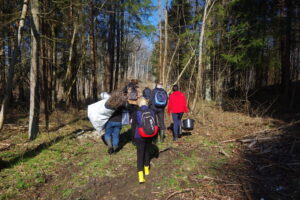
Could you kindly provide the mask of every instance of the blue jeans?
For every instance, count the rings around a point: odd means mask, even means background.
[[[173,128],[174,138],[178,138],[180,127],[181,129],[181,118],[182,120],[183,113],[172,113],[173,124]]]
[[[120,122],[112,122],[108,121],[106,125],[104,138],[109,148],[113,147],[114,149],[118,148],[119,142],[119,137],[122,126],[122,123]]]

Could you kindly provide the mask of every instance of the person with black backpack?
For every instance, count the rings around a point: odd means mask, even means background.
[[[150,107],[155,113],[156,117],[156,122],[157,122],[159,126],[159,130],[160,140],[162,142],[164,142],[164,140],[165,134],[164,136],[165,129],[164,116],[165,108],[167,105],[168,101],[168,97],[167,93],[163,88],[163,87],[162,83],[157,83],[151,94]]]
[[[134,136],[137,122],[136,121],[136,112],[138,109],[137,101],[139,95],[137,82],[133,82],[133,79],[130,83],[132,84],[128,84],[127,89],[128,107],[130,117],[131,127],[131,140],[133,145],[135,145]]]
[[[138,177],[139,183],[144,183],[145,181],[145,175],[149,175],[150,171],[150,149],[152,141],[152,138],[157,134],[158,130],[158,126],[156,124],[154,111],[149,108],[147,104],[147,100],[143,97],[139,97],[138,102],[139,108],[136,113],[137,126],[135,132],[135,136],[134,136],[137,149],[137,161]]]

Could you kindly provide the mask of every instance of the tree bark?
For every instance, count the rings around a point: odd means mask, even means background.
[[[162,19],[161,8],[161,0],[158,0],[158,6],[159,22],[159,63],[158,70],[160,71],[158,71],[160,82],[163,78],[162,79],[163,75],[161,70],[163,61],[162,52],[162,21],[161,17]]]
[[[166,79],[166,73],[165,75],[167,61],[168,51],[168,13],[167,9],[168,1],[166,0],[166,2],[164,3],[166,3],[164,12],[165,18],[165,39],[164,52],[164,56],[162,70],[163,77],[162,81],[165,89],[167,84]]]
[[[51,93],[52,105],[51,110],[54,110],[57,103],[57,91],[56,87],[57,83],[57,78],[56,74],[57,70],[57,55],[56,40],[53,40],[52,47],[52,73],[53,81],[51,81],[51,89],[52,87]],[[52,37],[56,37],[55,27],[53,24],[51,27]]]
[[[6,80],[5,80],[6,75],[5,70],[6,70],[5,57],[5,53],[4,49],[5,43],[5,32],[6,31],[2,30],[2,36],[3,40],[1,44],[0,42],[0,66],[2,66],[4,67],[0,69],[0,79],[1,91],[3,87],[4,88],[5,88],[5,84]],[[2,99],[2,93],[0,96],[0,99]],[[2,13],[2,12],[0,13],[1,15]]]
[[[69,50],[69,54],[67,70],[64,80],[65,82],[65,96],[67,104],[68,106],[71,101],[72,103],[72,96],[71,96],[69,91],[70,91],[73,85],[73,79],[77,78],[75,77],[74,76],[74,56],[76,45],[76,37],[78,29],[78,27],[77,23],[74,23],[74,27],[71,41]]]
[[[95,18],[94,7],[94,0],[92,0],[91,3],[91,15],[90,19],[91,23],[91,37],[90,42],[91,40],[92,56],[92,77],[93,81],[92,86],[92,90],[93,100],[96,101],[97,99],[98,94],[97,85],[97,59],[96,61],[97,53],[97,49],[96,45],[97,43],[95,35],[94,16]]]
[[[32,15],[31,32],[32,43],[31,52],[31,60],[30,81],[30,102],[29,123],[29,129],[28,134],[30,140],[31,140],[35,139],[39,131],[39,111],[40,107],[39,102],[39,44],[39,36],[40,32],[39,21],[39,1],[37,0],[32,0],[31,3],[31,11]]]
[[[287,20],[281,19],[283,23],[281,27],[283,27],[283,34],[281,34],[281,83],[283,95],[283,100],[285,105],[289,105],[290,97],[290,90],[291,80],[290,82],[291,74],[291,64],[290,60],[291,42],[291,22],[292,18],[291,17],[292,13],[292,9],[291,0],[285,0],[286,6],[286,15],[285,19]],[[281,18],[285,17],[284,16],[284,6],[280,9],[281,14]]]
[[[116,53],[116,63],[115,68],[116,66],[115,73],[114,89],[116,89],[118,88],[119,80],[120,63],[120,58],[121,42],[121,34],[120,23],[119,18],[120,20],[121,15],[119,14],[121,10],[118,6],[117,9],[116,8],[118,14],[116,15],[118,16],[117,19],[116,24],[117,22],[116,32],[117,30],[116,38],[117,36]]]
[[[4,97],[1,105],[0,118],[0,130],[2,130],[6,113],[7,106],[9,101],[10,101],[12,90],[12,84],[14,72],[14,68],[15,66],[19,61],[18,57],[20,53],[20,45],[22,36],[22,32],[24,25],[26,15],[28,7],[28,4],[29,0],[24,0],[21,14],[19,24],[17,35],[17,42],[16,40],[14,49],[11,63],[10,63],[7,75],[7,80],[6,84]]]
[[[166,78],[166,84],[168,84],[170,75],[171,67],[175,56],[177,52],[178,48],[180,44],[180,38],[179,38],[176,45],[175,49],[171,58],[170,63],[169,62],[167,69],[168,67],[167,71]]]
[[[211,9],[212,8],[215,1],[213,0],[207,0],[205,4],[201,30],[199,42],[199,50],[198,67],[198,71],[196,84],[196,88],[194,100],[192,106],[192,111],[195,109],[196,103],[199,97],[199,92],[202,97],[203,74],[203,67],[202,63],[203,47],[204,37],[206,22],[208,16]],[[210,10],[209,8],[210,6]]]

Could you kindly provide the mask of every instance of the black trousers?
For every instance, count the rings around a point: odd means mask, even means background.
[[[137,167],[138,171],[142,171],[144,170],[144,166],[150,166],[150,155],[151,139],[146,139],[142,138],[140,139],[136,139],[135,141],[137,149]]]
[[[164,109],[162,109],[158,111],[155,111],[156,119],[156,123],[158,124],[159,128],[159,130],[165,130],[164,115]]]
[[[136,105],[130,105],[128,109],[129,109],[130,114],[131,126],[131,141],[134,142],[134,138],[137,124],[136,113],[138,109],[138,106]]]

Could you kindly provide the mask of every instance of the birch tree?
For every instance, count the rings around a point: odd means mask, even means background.
[[[202,91],[203,77],[203,67],[202,63],[203,53],[203,47],[205,30],[206,22],[210,12],[213,7],[215,0],[207,0],[205,4],[203,17],[202,21],[201,30],[199,41],[199,49],[198,66],[198,70],[196,82],[196,86],[195,97],[192,106],[192,111],[195,109],[196,103],[199,97],[199,92],[201,95]]]
[[[168,13],[167,9],[168,1],[166,0],[165,5],[164,13],[165,17],[165,34],[164,51],[164,56],[162,68],[162,72],[163,76],[162,75],[163,81],[162,79],[163,83],[164,87],[165,87],[167,83],[166,82],[166,73],[165,75],[167,61],[168,51]]]

